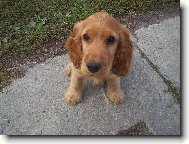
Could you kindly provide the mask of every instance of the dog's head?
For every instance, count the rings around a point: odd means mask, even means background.
[[[108,76],[111,72],[119,76],[123,76],[127,75],[131,63],[132,53],[132,45],[129,37],[130,33],[126,26],[121,24],[114,18],[106,12],[98,12],[84,20],[80,22],[76,23],[66,43],[66,48],[75,68],[80,69],[84,75],[90,76],[94,76],[100,79]]]

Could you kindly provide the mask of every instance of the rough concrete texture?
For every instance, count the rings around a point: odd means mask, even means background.
[[[0,94],[0,134],[17,135],[41,135],[112,135],[116,134],[120,131],[129,128],[139,122],[144,121],[149,129],[150,133],[154,135],[180,135],[180,105],[175,103],[172,96],[167,90],[167,86],[146,60],[142,58],[138,50],[134,49],[134,56],[130,73],[128,77],[123,77],[121,80],[121,86],[126,94],[124,103],[119,105],[112,105],[107,99],[102,86],[95,86],[87,81],[85,82],[84,96],[82,102],[75,106],[68,106],[63,100],[63,94],[68,87],[70,78],[64,75],[63,70],[68,62],[68,55],[59,56],[53,59],[49,59],[45,63],[39,64],[29,70],[24,77],[16,80]],[[172,25],[176,25],[177,23],[171,21]],[[155,25],[156,27],[160,27],[162,25]]]
[[[171,18],[164,21],[159,24],[150,25],[148,28],[142,28],[136,31],[135,33],[137,40],[137,44],[140,49],[146,54],[153,64],[155,64],[166,78],[172,81],[175,85],[175,86],[180,87],[180,17],[174,17],[176,18]]]

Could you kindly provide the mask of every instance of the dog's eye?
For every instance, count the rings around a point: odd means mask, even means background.
[[[90,38],[89,38],[88,34],[84,34],[83,37],[83,38],[85,41],[89,41]]]
[[[115,38],[112,36],[110,36],[107,40],[108,44],[111,44],[115,42]]]

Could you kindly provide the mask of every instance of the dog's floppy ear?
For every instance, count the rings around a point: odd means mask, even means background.
[[[74,68],[80,69],[81,65],[82,57],[83,57],[82,48],[82,38],[81,34],[83,29],[83,21],[79,22],[75,24],[71,33],[69,37],[66,42],[66,48],[69,55],[73,64],[76,67]]]
[[[112,72],[118,76],[126,76],[128,74],[131,63],[132,55],[133,48],[132,45],[130,38],[130,33],[126,26],[125,25],[121,25],[120,28],[120,36],[119,43],[114,56],[113,64],[112,68]]]

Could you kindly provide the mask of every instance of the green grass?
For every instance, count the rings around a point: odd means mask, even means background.
[[[1,64],[0,66],[1,70],[0,71],[0,93],[4,87],[9,85],[11,82],[11,77],[9,72],[5,70],[3,70]]]
[[[13,51],[17,51],[21,57],[21,58],[27,56],[28,53],[42,43],[52,38],[60,39],[66,37],[69,33],[71,29],[75,22],[79,20],[83,19],[95,12],[103,10],[108,12],[112,14],[121,14],[123,13],[127,14],[138,13],[142,13],[155,6],[160,6],[168,4],[179,0],[115,0],[83,0],[79,1],[71,0],[17,0],[1,0],[0,5],[0,52],[0,56],[7,52]]]

